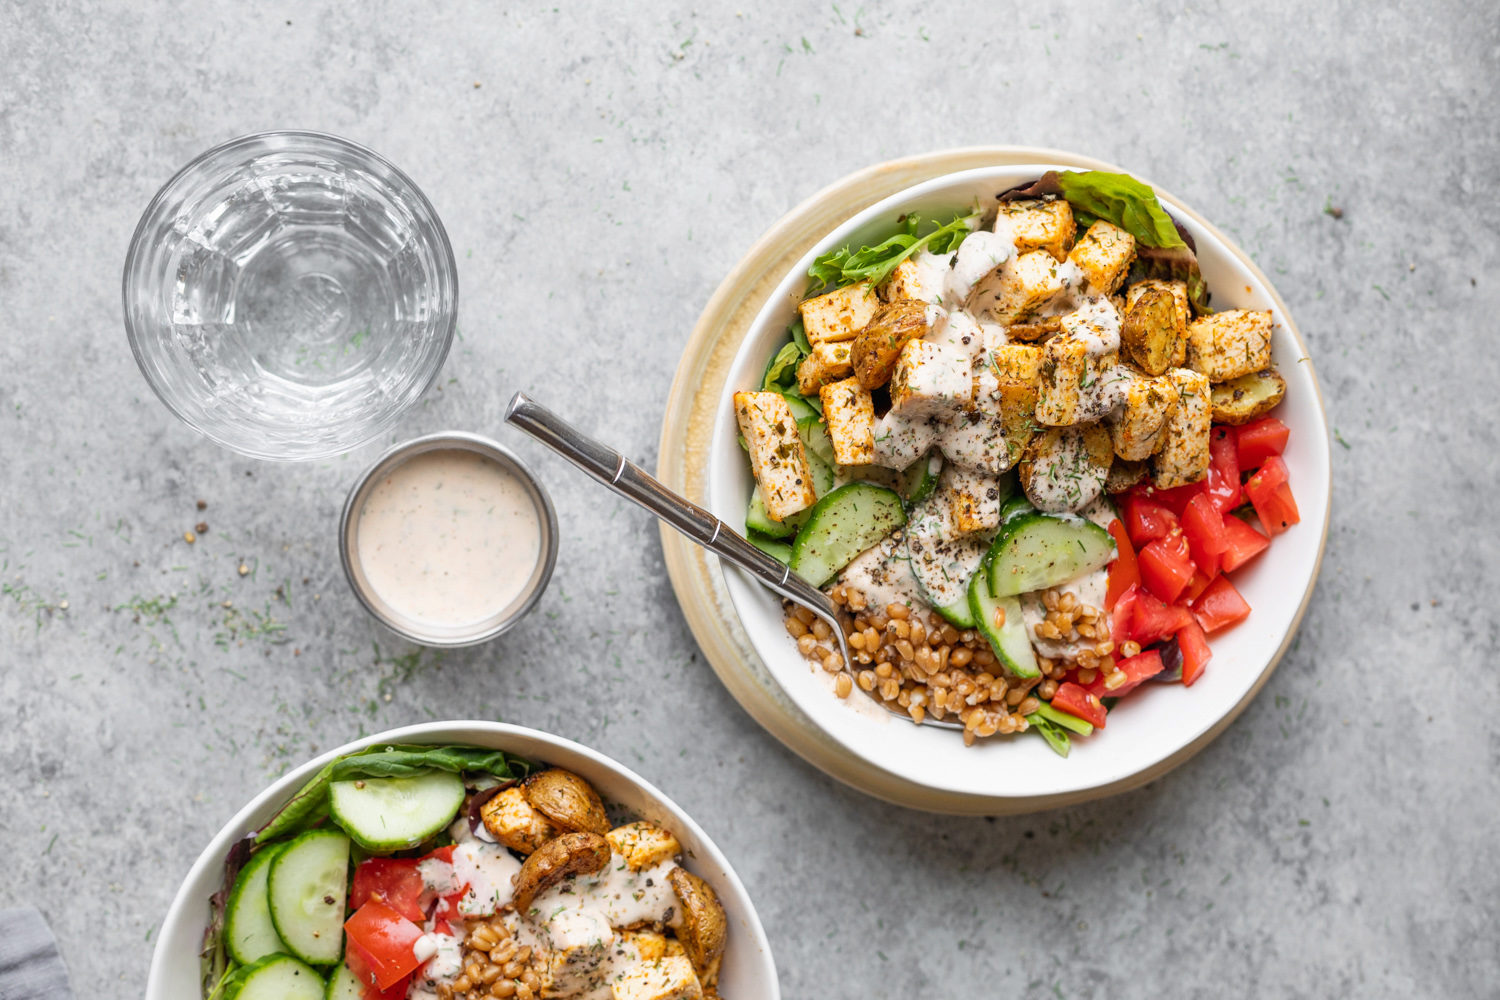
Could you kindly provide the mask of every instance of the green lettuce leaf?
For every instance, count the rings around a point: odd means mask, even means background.
[[[785,344],[773,355],[769,361],[763,377],[762,391],[787,392],[796,392],[798,383],[796,375],[798,367],[807,355],[796,342],[792,341]]]
[[[865,246],[853,252],[848,246],[819,256],[808,269],[810,281],[805,294],[810,295],[825,288],[836,288],[867,280],[874,284],[882,283],[901,262],[925,247],[938,254],[955,252],[966,237],[978,226],[981,216],[979,212],[956,214],[950,222],[936,225],[926,235],[919,235],[925,221],[916,213],[909,213],[898,220],[900,231],[874,246]]]
[[[1096,171],[1077,172],[1065,171],[1058,174],[1057,181],[1063,195],[1073,207],[1078,223],[1082,227],[1098,219],[1103,219],[1129,232],[1142,244],[1148,247],[1168,249],[1185,246],[1174,222],[1162,207],[1152,188],[1128,175]]]

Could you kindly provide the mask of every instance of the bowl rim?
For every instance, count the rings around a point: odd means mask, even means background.
[[[436,381],[446,363],[455,337],[460,287],[456,260],[445,225],[426,194],[405,171],[380,153],[360,143],[332,133],[302,129],[273,129],[239,135],[200,152],[177,170],[153,195],[133,229],[121,274],[122,307],[127,341],[141,374],[161,403],[183,424],[222,447],[250,458],[267,461],[292,462],[324,460],[364,446],[389,429]],[[133,314],[132,276],[142,264],[144,235],[177,185],[209,159],[249,146],[281,139],[308,141],[310,148],[333,147],[373,161],[389,172],[409,190],[421,215],[431,222],[436,239],[441,269],[452,285],[453,304],[444,319],[440,347],[431,370],[406,404],[370,427],[359,441],[334,449],[289,456],[226,439],[223,435],[200,425],[170,397],[154,374],[154,367],[142,349]]]
[[[293,768],[257,793],[216,832],[185,874],[161,923],[148,972],[145,1000],[185,1000],[167,993],[164,983],[169,949],[185,940],[198,947],[204,927],[185,927],[200,884],[221,866],[232,843],[246,835],[250,818],[279,796],[287,797],[333,759],[373,746],[399,743],[420,744],[458,730],[477,730],[495,739],[495,749],[505,749],[505,740],[534,740],[562,753],[577,755],[630,784],[660,806],[701,844],[709,862],[721,871],[725,884],[714,886],[718,892],[730,894],[741,908],[751,939],[738,948],[748,963],[760,957],[758,976],[763,982],[768,1000],[779,1000],[781,994],[774,956],[754,902],[735,869],[713,839],[681,806],[645,778],[615,759],[584,744],[540,730],[514,724],[481,720],[444,720],[401,726],[347,742]],[[209,893],[219,890],[219,881],[207,888]]]
[[[1238,700],[1203,720],[1192,732],[1143,763],[1044,791],[980,789],[952,781],[933,781],[911,771],[894,771],[878,763],[828,726],[826,716],[837,704],[830,693],[829,704],[811,703],[789,688],[777,671],[766,664],[767,674],[808,719],[815,732],[862,765],[941,795],[970,797],[995,803],[1005,811],[1045,808],[1133,788],[1181,763],[1217,737],[1254,699],[1287,652],[1304,617],[1316,585],[1327,540],[1332,491],[1331,458],[1326,407],[1311,356],[1284,300],[1261,270],[1238,245],[1197,212],[1159,186],[1151,185],[1166,206],[1197,233],[1208,236],[1231,269],[1240,270],[1257,286],[1254,293],[1265,298],[1305,364],[1317,434],[1304,435],[1315,442],[1315,460],[1328,472],[1320,483],[1326,495],[1319,513],[1321,528],[1301,597],[1279,642]],[[934,191],[964,181],[1036,176],[1047,170],[1122,169],[1092,160],[1087,167],[1065,161],[1074,154],[1052,150],[1027,149],[1032,158],[947,171],[909,185],[860,208],[829,229],[824,229],[795,263],[769,286],[727,364],[725,384],[713,409],[704,491],[708,504],[720,516],[717,479],[727,450],[714,444],[724,432],[726,404],[736,389],[734,373],[741,368],[751,343],[763,337],[785,297],[802,298],[796,285],[812,258],[881,218]],[[775,641],[751,626],[740,609],[742,599],[757,589],[741,574],[720,564],[730,604],[762,662],[768,660],[758,646]],[[812,203],[825,194],[821,191],[807,200]]]
[[[512,450],[485,436],[463,431],[435,432],[393,445],[365,469],[350,487],[340,515],[338,541],[341,562],[348,585],[366,611],[386,628],[410,641],[434,648],[459,648],[481,644],[495,638],[517,625],[538,603],[549,584],[555,568],[559,539],[558,521],[550,495],[531,469]],[[521,598],[493,617],[474,624],[484,626],[466,634],[456,629],[450,634],[437,631],[422,631],[414,621],[402,621],[389,613],[357,568],[357,545],[353,545],[360,519],[354,515],[379,477],[419,455],[441,450],[464,450],[485,456],[521,479],[539,516],[540,540],[538,558]]]

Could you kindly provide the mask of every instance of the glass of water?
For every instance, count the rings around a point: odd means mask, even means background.
[[[247,456],[278,460],[318,460],[350,450],[387,430],[436,378],[450,347],[456,321],[456,267],[446,233],[429,201],[408,177],[381,156],[352,142],[322,133],[287,131],[262,133],[234,139],[199,156],[167,183],[148,206],[131,241],[123,282],[126,327],[133,352],[150,385],[174,414],[213,440]]]

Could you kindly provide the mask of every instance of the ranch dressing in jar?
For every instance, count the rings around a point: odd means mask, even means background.
[[[357,557],[369,587],[379,599],[401,614],[428,626],[457,627],[484,621],[505,609],[526,589],[540,558],[543,532],[538,510],[525,482],[490,457],[466,448],[444,448],[415,454],[387,471],[369,489],[357,513]]]

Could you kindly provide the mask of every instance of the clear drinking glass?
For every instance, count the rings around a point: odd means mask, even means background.
[[[448,238],[430,203],[410,179],[382,157],[347,140],[319,133],[288,131],[243,136],[203,153],[167,183],[148,206],[131,241],[123,278],[125,321],[132,350],[148,382],[172,412],[211,439],[249,457],[282,460],[320,459],[344,452],[383,433],[433,382],[449,350],[456,321],[456,268]]]

